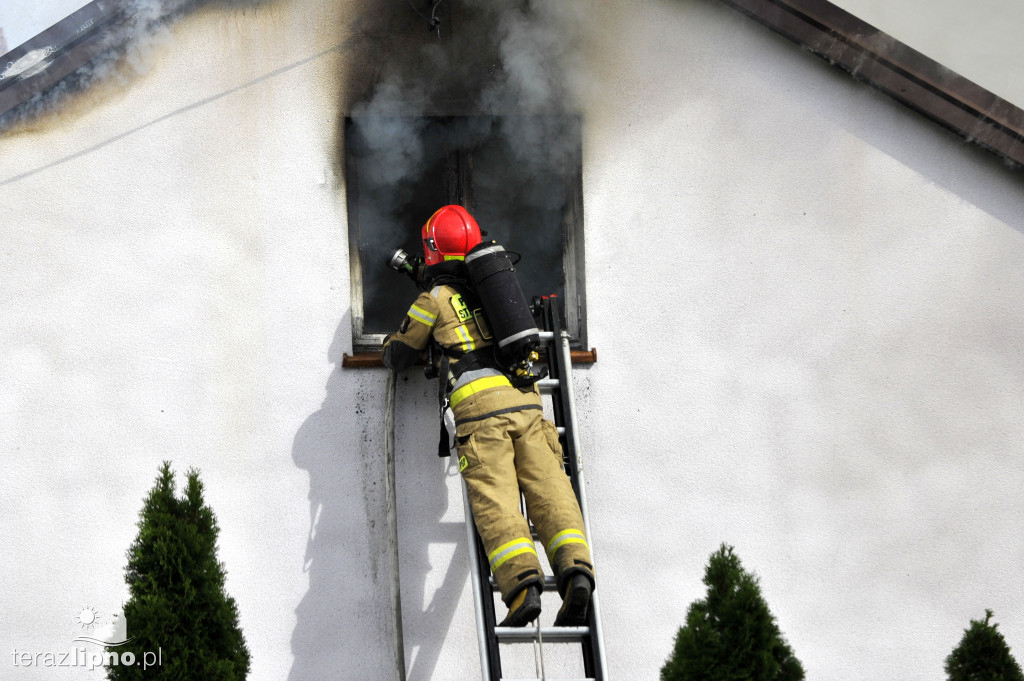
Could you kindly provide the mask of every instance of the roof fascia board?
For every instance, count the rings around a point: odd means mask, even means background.
[[[21,45],[9,51],[5,56],[7,66],[6,77],[0,79],[0,116],[32,98],[35,94],[46,92],[66,77],[110,47],[101,37],[106,29],[122,17],[124,3],[120,0],[96,0],[78,10]],[[25,59],[31,59],[33,55],[49,64],[43,69],[28,75],[21,73],[12,73],[11,68]]]
[[[1024,110],[981,87],[826,0],[720,0],[725,4],[734,8],[886,94],[944,127],[994,153],[1016,166],[1024,165]]]
[[[137,8],[137,3],[132,0],[94,0],[23,44],[5,54],[0,69],[0,131],[4,129],[4,119],[7,114],[16,115],[15,109],[42,96],[67,79],[98,57],[119,48],[128,37],[122,29],[131,19]],[[196,0],[168,0],[162,4],[163,15],[148,22],[150,26],[182,11]],[[30,61],[33,67],[23,71],[16,66]]]

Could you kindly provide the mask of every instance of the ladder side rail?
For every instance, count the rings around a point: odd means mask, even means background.
[[[467,532],[471,579],[474,601],[478,643],[480,658],[482,681],[500,681],[501,677],[500,655],[494,634],[495,620],[492,591],[489,587],[489,567],[485,575],[481,557],[480,542],[473,517],[466,485],[463,479],[462,485]]]
[[[558,378],[558,387],[553,395],[553,409],[564,430],[564,442],[563,463],[578,501],[586,530],[591,544],[590,527],[586,513],[585,498],[580,494],[585,492],[579,482],[579,461],[576,440],[577,427],[574,421],[574,404],[572,400],[571,361],[565,361],[561,346],[569,341],[567,337],[563,338],[562,320],[559,307],[555,301],[548,300],[547,323],[553,334],[553,340],[549,348],[549,355],[552,372]],[[580,639],[581,651],[586,676],[601,679],[600,662],[595,655],[598,651],[594,646],[592,637],[588,635]],[[588,633],[593,630],[593,599],[592,595],[590,612],[588,614]]]
[[[495,609],[493,591],[484,588],[483,593],[482,607],[485,619],[488,647],[488,660],[491,675],[495,681],[499,681],[503,676],[499,642],[495,634],[495,630],[497,626],[497,614]],[[482,586],[489,586],[491,576],[489,564],[487,559],[482,540],[474,525],[474,534],[476,538],[477,553],[478,557],[477,570]]]
[[[553,409],[560,417],[564,426],[565,458],[568,473],[577,497],[593,556],[593,539],[591,535],[581,454],[577,435],[579,428],[575,408],[575,398],[571,372],[570,335],[563,327],[560,309],[550,299],[546,303],[546,321],[555,338],[549,348],[549,362],[559,381],[558,399],[553,399]],[[590,635],[582,640],[585,674],[600,681],[605,678],[606,664],[600,615],[599,598],[596,592],[592,596],[588,620]]]
[[[579,463],[577,453],[576,425],[573,421],[573,403],[571,397],[571,357],[567,363],[561,346],[569,341],[562,338],[563,330],[560,309],[555,300],[547,299],[545,303],[545,320],[547,328],[551,330],[553,338],[548,348],[549,370],[558,383],[552,394],[552,405],[556,426],[562,426],[564,431],[563,435],[565,443],[563,455],[563,460],[578,500],[580,496],[578,481]]]
[[[549,340],[547,347],[547,362],[550,377],[556,385],[553,389],[551,395],[553,418],[556,427],[562,430],[561,434],[566,443],[563,453],[563,469],[567,464],[567,457],[570,450],[569,444],[571,435],[569,423],[567,423],[564,398],[564,391],[560,390],[561,383],[564,378],[564,369],[561,365],[561,360],[558,346],[561,341],[559,332],[560,328],[557,307],[552,299],[544,299],[542,310],[542,321]],[[570,478],[575,492],[577,491],[572,467],[566,471]]]
[[[574,435],[568,457],[573,470],[581,513],[587,533],[587,538],[593,556],[593,542],[587,504],[585,480],[580,449],[576,435],[579,431],[578,420],[576,414],[574,388],[571,375],[571,353],[568,332],[561,328],[561,362],[564,372],[564,378],[560,386],[568,417],[566,432]],[[584,642],[584,650],[590,649],[585,656],[585,666],[587,675],[603,681],[607,670],[600,612],[599,597],[596,591],[592,594],[588,618],[590,635]],[[593,668],[587,663],[593,662]]]

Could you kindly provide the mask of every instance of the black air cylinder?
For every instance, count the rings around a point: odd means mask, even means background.
[[[509,255],[501,245],[492,241],[479,244],[469,251],[465,258],[468,274],[489,322],[500,356],[511,366],[525,359],[540,343],[539,332],[522,290]]]

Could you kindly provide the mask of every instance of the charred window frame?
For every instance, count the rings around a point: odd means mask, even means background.
[[[467,117],[374,117],[349,117],[345,123],[345,157],[353,343],[355,353],[378,352],[384,336],[397,328],[418,291],[407,278],[386,267],[386,261],[398,247],[421,257],[420,229],[435,209],[446,204],[462,204],[474,215],[486,236],[523,256],[517,267],[526,298],[554,293],[562,299],[573,348],[586,348],[586,306],[583,237],[581,123],[577,116]]]

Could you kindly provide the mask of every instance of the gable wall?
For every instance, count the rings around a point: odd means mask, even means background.
[[[589,334],[600,360],[575,376],[611,678],[655,678],[690,602],[704,595],[701,579],[708,555],[726,541],[761,578],[763,593],[810,678],[933,679],[969,621],[991,607],[1012,648],[1024,646],[1019,592],[1022,384],[1024,205],[1020,176],[717,3],[691,0],[614,9],[595,2],[572,20],[575,52],[564,62],[584,116],[584,186]],[[200,469],[221,528],[220,553],[253,657],[252,679],[390,678],[382,446],[383,370],[340,370],[341,353],[351,350],[341,122],[352,83],[371,83],[382,67],[352,61],[382,38],[352,3],[325,1],[207,8],[139,47],[129,74],[93,89],[53,114],[0,137],[0,203],[3,207],[0,444],[5,455],[0,563],[12,613],[0,628],[0,648],[39,651],[68,648],[76,612],[86,604],[115,608],[127,597],[121,573],[139,509],[162,460]],[[398,387],[399,516],[409,678],[472,678],[477,660],[457,475],[431,452],[436,432],[432,387],[414,370]],[[81,678],[80,670],[18,669],[23,678]]]

